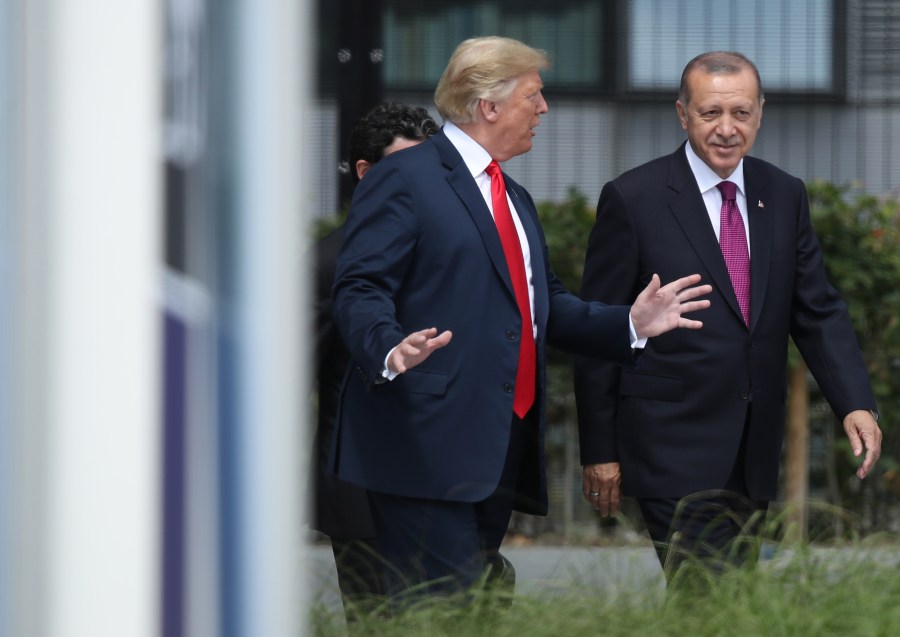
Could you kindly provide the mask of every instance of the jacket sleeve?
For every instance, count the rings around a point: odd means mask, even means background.
[[[630,305],[640,289],[639,248],[637,237],[621,192],[615,182],[609,182],[602,190],[597,208],[597,217],[589,238],[580,296],[585,300]],[[586,356],[575,357],[574,384],[578,417],[581,460],[582,465],[617,461],[616,438],[616,421],[620,365]]]
[[[332,297],[335,322],[351,356],[371,383],[379,377],[387,353],[405,337],[397,317],[397,310],[394,300],[415,253],[416,237],[416,217],[405,175],[387,162],[381,162],[373,168],[372,175],[361,181],[355,192],[344,228],[343,245],[338,255]]]
[[[791,335],[819,386],[835,413],[841,420],[850,412],[859,409],[877,410],[867,371],[853,328],[846,303],[828,280],[822,250],[811,224],[807,193],[802,183],[797,179],[800,199],[797,223],[797,255],[791,321]]]

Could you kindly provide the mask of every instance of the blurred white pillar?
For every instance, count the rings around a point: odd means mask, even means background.
[[[309,1],[237,0],[237,26],[238,66],[235,87],[238,156],[234,160],[241,180],[237,204],[240,389],[239,446],[240,512],[240,636],[295,635],[304,628],[301,577],[302,544],[300,526],[301,481],[306,477],[306,453],[301,453],[302,433],[307,430],[300,407],[308,402],[308,387],[302,363],[305,329],[305,284],[300,268],[306,228],[300,201],[306,172],[299,159],[304,144],[300,124],[305,113],[312,54]]]
[[[17,277],[15,283],[15,367],[19,391],[12,435],[17,448],[17,484],[13,491],[16,555],[10,580],[26,584],[16,592],[15,634],[35,636],[158,636],[160,359],[160,109],[160,3],[149,0],[19,0],[20,34],[15,119]]]

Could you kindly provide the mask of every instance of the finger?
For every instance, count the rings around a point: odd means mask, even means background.
[[[697,301],[692,301],[686,302],[681,304],[679,309],[681,313],[688,313],[708,308],[712,303],[708,300],[701,300]]]
[[[712,292],[712,286],[707,284],[704,285],[691,287],[682,289],[678,291],[678,297],[682,300],[686,300],[693,299],[697,297],[709,294]]]
[[[702,279],[701,275],[697,274],[693,274],[675,280],[664,286],[668,289],[672,289],[678,292],[682,291],[695,285]],[[703,287],[709,287],[708,285]]]
[[[621,497],[621,490],[618,482],[613,482],[610,487],[609,494],[609,516],[618,516]]]
[[[611,510],[611,502],[614,500],[618,500],[618,490],[607,482],[599,491],[597,506],[597,508],[600,513],[601,517],[609,517]]]
[[[609,501],[602,501],[598,500],[597,506],[595,507],[599,512],[601,517],[609,517]]]
[[[693,329],[702,329],[703,325],[702,321],[694,320],[692,319],[680,318],[678,324],[678,328]]]
[[[853,454],[857,457],[861,454],[863,449],[862,442],[855,426],[851,424],[850,426],[846,427],[846,431],[851,447]]]
[[[866,454],[863,462],[857,472],[857,476],[861,479],[867,476],[877,461],[880,457],[880,440],[876,441],[877,436],[871,431],[864,431],[862,434],[862,441],[866,449]]]
[[[620,502],[621,501],[617,498],[610,500],[609,507],[609,516],[613,517],[617,516],[619,512]]]
[[[439,335],[435,337],[430,339],[428,343],[432,349],[437,349],[445,346],[449,343],[452,338],[452,334],[448,329]]]
[[[657,274],[653,274],[649,283],[642,292],[640,296],[651,296],[655,294],[660,289],[661,285],[659,277]]]
[[[871,460],[867,452],[865,459],[858,469],[856,473],[857,477],[862,480],[867,476],[871,469],[874,465],[874,460]]]
[[[873,449],[867,449],[866,455],[862,464],[859,468],[856,474],[860,479],[864,479],[869,473],[874,466],[877,460],[880,456],[880,451]]]

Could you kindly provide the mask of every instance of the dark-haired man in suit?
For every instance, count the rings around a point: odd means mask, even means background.
[[[603,515],[617,514],[621,492],[636,498],[667,575],[684,555],[694,555],[717,569],[724,559],[740,563],[750,555],[734,541],[743,530],[753,531],[776,494],[784,427],[788,338],[792,337],[845,429],[855,455],[866,454],[856,474],[864,479],[880,455],[881,433],[875,421],[875,402],[845,304],[827,280],[821,249],[812,228],[805,184],[769,163],[747,156],[760,127],[764,100],[758,70],[746,56],[731,52],[710,52],[694,58],[684,69],[676,109],[689,140],[673,153],[627,172],[603,188],[588,245],[581,296],[618,303],[630,298],[656,273],[668,280],[697,271],[716,288],[701,332],[677,330],[656,338],[645,348],[639,368],[627,369],[583,357],[576,364],[576,398],[578,407],[584,496]]]

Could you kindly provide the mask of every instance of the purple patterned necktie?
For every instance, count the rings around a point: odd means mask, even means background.
[[[736,201],[736,184],[729,181],[723,181],[717,186],[722,195],[720,238],[720,245],[724,258],[745,323],[749,326],[750,312],[750,259],[744,225]]]

